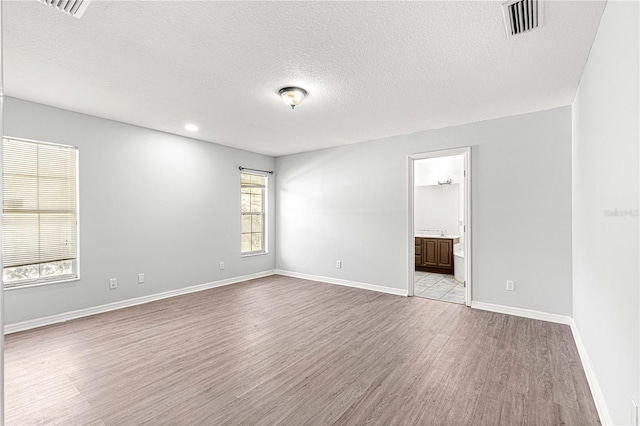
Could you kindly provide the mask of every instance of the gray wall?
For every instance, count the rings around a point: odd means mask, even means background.
[[[407,135],[276,158],[278,214],[276,228],[277,252],[276,267],[283,270],[354,281],[406,290],[408,282],[408,154],[472,145],[473,300],[566,315],[572,315],[571,271],[571,107],[557,109]],[[516,292],[505,292],[506,279],[516,280]],[[335,260],[343,260],[343,269],[335,269]]]
[[[640,327],[639,276],[639,189],[639,57],[638,30],[639,8],[637,2],[608,2],[573,105],[573,263],[574,319],[614,424],[632,424],[630,399],[640,397],[639,344]],[[611,211],[632,212],[627,216],[609,216],[607,210]]]
[[[10,136],[79,146],[80,226],[80,281],[5,291],[5,319],[8,324],[152,294],[273,269],[274,265],[274,239],[270,238],[269,255],[246,258],[240,258],[240,226],[239,165],[263,169],[274,169],[274,159],[270,157],[19,100],[8,98],[5,107],[5,135]],[[269,205],[269,228],[273,230],[275,220],[274,183],[272,178]],[[108,278],[118,278],[120,288],[109,291]],[[137,284],[137,273],[145,273],[146,283]],[[217,264],[224,260],[226,268],[221,272]]]

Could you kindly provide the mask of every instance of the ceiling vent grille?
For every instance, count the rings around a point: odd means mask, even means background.
[[[77,18],[80,18],[87,8],[91,0],[39,0],[45,4],[53,7],[64,13]]]
[[[526,32],[530,31],[542,25],[542,15],[544,2],[536,0],[517,0],[508,2],[503,4],[503,13],[507,35],[509,37]]]

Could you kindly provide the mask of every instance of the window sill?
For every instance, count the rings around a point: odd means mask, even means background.
[[[4,287],[4,291],[9,291],[28,288],[44,286],[55,284],[59,284],[68,282],[79,281],[81,277],[77,276],[79,277],[66,278],[58,280],[53,281],[49,281],[33,282],[11,286],[7,287],[7,286]]]
[[[242,259],[243,258],[247,257],[251,257],[267,255],[269,253],[265,251],[266,252],[249,253],[245,254],[241,254]]]

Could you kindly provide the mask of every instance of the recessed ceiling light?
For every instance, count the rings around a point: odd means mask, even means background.
[[[198,131],[198,126],[194,124],[186,124],[185,127],[186,130],[191,132],[195,132]]]
[[[307,93],[304,89],[297,87],[286,87],[281,89],[280,89],[279,93],[285,103],[291,106],[292,110],[293,109],[302,102]]]

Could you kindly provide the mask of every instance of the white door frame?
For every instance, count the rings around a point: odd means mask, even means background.
[[[471,241],[472,237],[471,224],[471,147],[461,147],[452,149],[442,150],[409,155],[408,160],[408,243],[409,262],[408,263],[408,296],[414,296],[415,258],[415,242],[414,207],[415,161],[423,159],[432,158],[446,157],[458,155],[463,155],[464,169],[464,211],[465,215],[463,224],[464,242],[463,240],[464,250],[465,286],[465,304],[471,307],[472,297],[472,277],[471,272],[472,246]]]
[[[4,337],[4,285],[0,276],[0,425],[4,425]],[[3,2],[0,0],[0,136],[4,136],[4,108],[4,86],[3,71],[4,67],[3,46]],[[0,181],[0,209],[2,209],[2,184]],[[2,251],[0,246],[0,265],[2,265]],[[3,173],[2,166],[2,160],[0,163],[0,177]],[[0,160],[1,160],[2,144],[0,144]],[[0,222],[3,220],[0,214]]]

